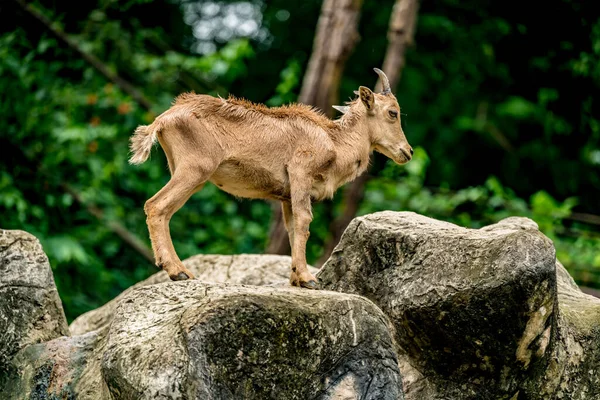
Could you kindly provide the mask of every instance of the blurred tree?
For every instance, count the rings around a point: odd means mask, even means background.
[[[353,50],[358,39],[358,25],[362,0],[325,0],[320,14],[312,52],[304,78],[298,101],[302,103],[315,106],[329,116],[333,114],[331,104],[338,104],[339,88],[346,61]],[[290,254],[290,246],[287,233],[284,225],[282,210],[280,204],[274,204],[269,239],[266,252],[276,254]]]
[[[418,0],[396,0],[390,20],[388,31],[388,45],[384,60],[383,67],[390,82],[390,86],[394,93],[400,79],[401,73],[405,63],[405,54],[407,47],[413,44],[417,17]],[[323,253],[317,262],[318,266],[322,265],[329,257],[340,240],[344,231],[355,216],[362,201],[366,183],[370,175],[365,173],[349,184],[343,193],[342,204],[343,210],[330,224],[330,236],[324,246]],[[381,82],[377,81],[376,90],[381,91]]]

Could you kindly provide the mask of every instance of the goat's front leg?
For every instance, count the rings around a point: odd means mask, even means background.
[[[194,279],[193,275],[183,264],[176,253],[170,235],[169,226],[169,222],[174,213],[190,198],[192,194],[201,189],[205,181],[204,177],[191,174],[176,173],[171,178],[171,179],[157,194],[147,201],[144,207],[147,217],[147,223],[149,231],[156,264],[158,266],[167,272],[171,280],[184,280],[189,278]]]
[[[309,235],[309,226],[312,219],[311,203],[309,191],[306,189],[302,190],[292,191],[292,199],[291,203],[292,219],[290,234],[292,253],[292,271],[290,279],[290,283],[294,286],[298,286],[310,289],[318,289],[317,278],[308,271],[306,260],[306,245]],[[284,219],[287,212],[288,218],[290,209],[286,210],[284,205]],[[286,227],[290,223],[286,220]]]

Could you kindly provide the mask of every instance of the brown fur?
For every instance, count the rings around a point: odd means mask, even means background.
[[[131,140],[131,163],[140,164],[148,158],[153,143],[158,141],[166,154],[172,177],[163,189],[145,203],[145,208],[152,245],[157,264],[166,270],[172,279],[185,279],[193,276],[179,260],[171,242],[168,224],[171,217],[184,203],[209,180],[223,190],[239,197],[281,200],[284,217],[292,248],[292,271],[290,280],[293,285],[310,287],[316,279],[307,271],[305,252],[312,217],[311,202],[332,197],[336,189],[365,171],[372,151],[379,151],[401,165],[410,160],[412,151],[403,133],[398,116],[393,118],[390,109],[399,115],[399,106],[394,96],[373,93],[367,88],[361,86],[359,98],[349,103],[349,110],[340,119],[333,121],[314,108],[300,104],[271,108],[233,97],[225,99],[187,93],[176,98],[171,108],[162,114],[149,126],[138,126]]]
[[[214,111],[219,115],[225,118],[231,118],[272,117],[278,119],[288,119],[293,118],[305,121],[319,126],[325,129],[336,129],[337,125],[323,114],[320,110],[310,106],[302,104],[291,104],[272,108],[230,95],[228,99],[215,106]],[[174,105],[183,104],[192,105],[201,109],[205,105],[198,103],[200,95],[192,93],[185,93],[176,98]]]

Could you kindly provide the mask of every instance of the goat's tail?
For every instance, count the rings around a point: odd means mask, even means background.
[[[152,129],[152,126],[139,125],[130,139],[130,150],[132,154],[129,160],[129,164],[141,164],[147,160],[150,154],[153,145],[157,140],[157,129]]]

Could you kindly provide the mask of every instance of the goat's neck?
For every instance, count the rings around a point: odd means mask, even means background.
[[[332,138],[336,146],[338,168],[348,169],[352,165],[356,165],[359,174],[363,172],[367,167],[370,154],[372,150],[372,143],[367,124],[363,116],[358,117],[350,115],[345,115],[336,121],[341,128],[331,133]]]

